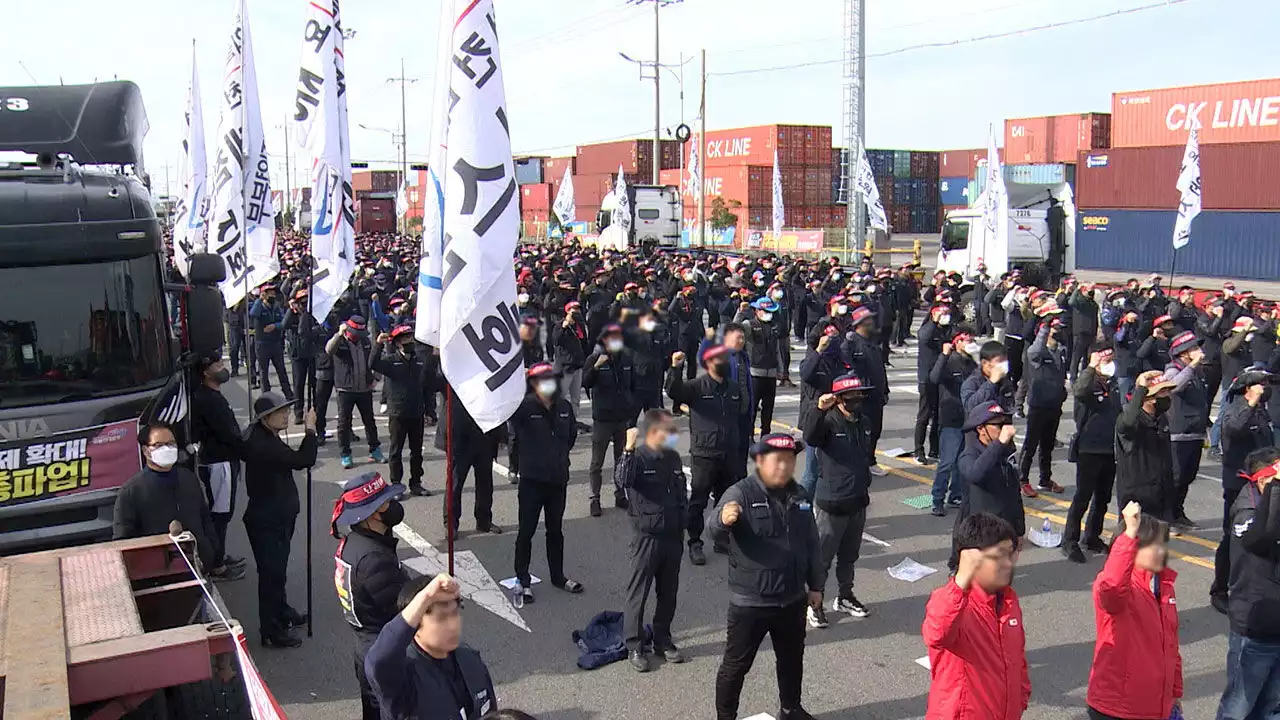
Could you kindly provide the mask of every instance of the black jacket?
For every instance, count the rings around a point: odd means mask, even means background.
[[[762,377],[778,377],[786,374],[786,369],[782,367],[780,344],[787,341],[785,331],[780,333],[774,322],[764,323],[755,318],[744,319],[741,321],[744,327],[747,345],[746,350],[750,364],[752,375]]]
[[[616,354],[608,353],[601,347],[587,359],[582,376],[582,388],[591,390],[592,419],[603,422],[630,422],[635,420],[638,407],[636,399],[636,378],[634,357],[629,349],[624,348]],[[596,363],[602,357],[607,360],[603,366],[597,367]]]
[[[1222,384],[1227,387],[1237,376],[1242,369],[1252,364],[1252,354],[1250,344],[1248,340],[1248,333],[1237,331],[1230,334],[1223,343],[1222,352]]]
[[[975,431],[966,433],[965,444],[956,466],[968,489],[957,523],[969,515],[985,512],[999,516],[1012,525],[1018,538],[1024,535],[1026,530],[1024,509],[1022,502],[1018,470],[1013,463],[1014,445],[995,442],[984,446],[979,440]]]
[[[1086,367],[1079,375],[1072,389],[1075,400],[1075,416],[1077,430],[1075,434],[1076,453],[1114,456],[1116,422],[1121,411],[1122,399],[1114,379],[1105,377],[1092,367]]]
[[[663,323],[658,323],[653,331],[647,332],[637,328],[629,333],[627,346],[633,350],[637,385],[660,388],[670,361],[671,355],[676,351],[670,328]]]
[[[558,324],[552,333],[553,340],[555,363],[557,369],[566,372],[573,372],[584,368],[587,353],[593,344],[586,339],[587,327],[579,323],[568,328]]]
[[[1061,344],[1050,347],[1047,341],[1050,330],[1047,323],[1042,325],[1027,353],[1028,366],[1024,370],[1028,378],[1028,406],[1032,408],[1044,408],[1060,410],[1066,398],[1067,358],[1066,350]]]
[[[407,579],[399,561],[396,550],[398,541],[390,532],[384,535],[356,525],[340,543],[335,554],[336,573],[335,581],[338,585],[339,598],[346,620],[358,631],[376,634],[397,612],[398,597]]]
[[[1072,310],[1071,324],[1075,334],[1081,336],[1096,337],[1098,330],[1098,321],[1100,309],[1098,305],[1089,294],[1084,294],[1077,288],[1071,295],[1068,302]]]
[[[686,383],[683,378],[683,368],[672,368],[667,375],[666,390],[673,403],[688,405],[690,413],[690,456],[743,462],[746,458],[737,458],[740,447],[739,426],[743,397],[739,386],[729,381],[719,382],[705,373]]]
[[[374,376],[370,364],[372,348],[367,338],[352,341],[340,333],[330,338],[326,346],[326,353],[333,360],[334,387],[340,391],[351,392],[371,392],[374,384]]]
[[[845,341],[842,346],[842,360],[864,383],[871,385],[871,390],[868,394],[867,403],[883,405],[888,404],[888,378],[881,349],[878,340],[864,338],[851,330],[845,337]]]
[[[296,312],[291,307],[286,313],[282,322],[288,344],[290,357],[296,359],[313,359],[322,352],[325,344],[331,334],[327,332],[317,323],[312,315],[306,311]]]
[[[663,449],[655,451],[641,444],[636,450],[624,453],[618,469],[619,480],[628,497],[628,512],[635,532],[641,535],[681,537],[685,527],[688,503],[686,479],[679,454],[675,450]]]
[[[1274,643],[1280,641],[1280,496],[1280,483],[1272,482],[1262,492],[1251,482],[1239,494],[1231,509],[1230,528],[1233,538],[1228,544],[1231,558],[1229,592],[1229,617],[1231,630],[1250,639]]]
[[[576,442],[578,432],[576,415],[572,406],[564,397],[557,396],[549,409],[535,394],[529,393],[507,422],[520,474],[523,479],[565,487],[568,483],[570,466],[569,455]]]
[[[500,425],[487,433],[482,431],[459,398],[456,392],[446,392],[447,408],[441,411],[441,424],[435,432],[434,447],[441,451],[447,451],[449,443],[456,457],[472,458],[479,462],[487,458],[489,463],[497,457],[498,445],[507,442],[509,436],[506,424]],[[442,375],[437,375],[437,382],[443,389],[446,384]],[[446,430],[446,420],[452,418],[452,427]]]
[[[820,566],[818,533],[814,517],[804,492],[794,481],[782,490],[769,491],[757,474],[753,474],[729,487],[714,512],[709,529],[717,544],[729,544],[729,585],[732,605],[751,607],[781,607],[803,601],[808,590],[821,591],[822,570]],[[721,509],[729,502],[736,502],[741,507],[741,515],[733,526],[725,527],[721,520]]]
[[[867,507],[870,501],[869,492],[872,481],[870,466],[874,461],[873,446],[869,424],[858,411],[848,418],[838,407],[824,412],[816,410],[808,415],[802,426],[804,441],[818,450],[820,474],[814,494],[814,505],[833,515],[848,515]]]
[[[839,358],[838,350],[833,346],[829,346],[825,352],[819,352],[815,349],[809,349],[798,367],[801,380],[800,392],[799,421],[802,427],[808,414],[816,411],[816,399],[824,394],[830,393],[835,379],[844,373],[844,367]]]
[[[383,720],[400,720],[407,717],[417,720],[476,720],[497,708],[497,700],[491,676],[477,651],[465,646],[456,648],[445,661],[434,660],[412,640],[417,628],[410,626],[397,614],[384,626],[365,658],[365,672],[380,699]],[[455,694],[455,675],[459,675],[468,695],[460,705]]]
[[[314,432],[307,431],[298,449],[293,449],[281,438],[260,423],[255,423],[249,429],[246,438],[245,484],[248,500],[244,515],[245,523],[274,523],[297,515],[300,510],[299,494],[293,475],[293,470],[302,470],[313,466],[317,458],[317,438]]]
[[[1184,366],[1175,361],[1166,368],[1176,370],[1186,380],[1181,386],[1174,389],[1172,396],[1171,408],[1167,416],[1171,438],[1175,441],[1202,441],[1208,429],[1211,399],[1203,375],[1199,370]]]
[[[1115,494],[1118,501],[1122,498],[1136,500],[1145,508],[1163,508],[1170,500],[1173,484],[1172,449],[1167,420],[1163,416],[1153,417],[1141,409],[1147,394],[1147,388],[1135,385],[1132,398],[1120,414],[1116,426],[1116,466]]]
[[[938,427],[960,428],[965,424],[966,412],[962,400],[962,389],[966,381],[978,367],[973,360],[961,352],[953,350],[949,355],[939,355],[930,374],[929,381],[938,387]]]
[[[998,383],[991,383],[982,373],[979,366],[965,380],[961,388],[961,398],[964,410],[966,414],[975,407],[981,404],[997,403],[1007,410],[1013,410],[1016,387],[1010,377],[1006,376]]]
[[[381,344],[375,346],[370,363],[371,369],[384,376],[383,393],[389,416],[401,418],[421,418],[425,416],[426,398],[435,391],[435,372],[428,365],[428,360],[434,360],[429,347],[415,343],[413,356],[406,356],[397,349]]]
[[[917,361],[917,380],[920,385],[930,381],[930,375],[938,358],[941,354],[942,346],[949,333],[934,323],[931,317],[926,317],[922,323],[917,333],[918,346]]]
[[[1200,314],[1195,326],[1196,333],[1202,342],[1202,348],[1205,354],[1202,365],[1220,365],[1222,361],[1222,345],[1229,332],[1231,325],[1230,321],[1226,321],[1226,313],[1221,317],[1216,317],[1207,313]]]
[[[1245,460],[1250,452],[1273,445],[1271,421],[1268,411],[1262,403],[1255,407],[1250,407],[1243,395],[1236,395],[1225,407],[1220,416],[1223,475],[1222,479],[1224,487],[1233,489],[1241,487],[1246,481],[1238,475],[1245,467]]]
[[[244,458],[244,438],[234,413],[225,397],[219,390],[200,384],[193,389],[191,419],[194,438],[200,445],[198,462],[205,465],[223,462],[237,462]]]
[[[183,467],[176,466],[167,472],[161,473],[146,467],[122,486],[116,496],[113,515],[113,539],[127,539],[169,533],[171,521],[176,520],[196,537],[197,553],[206,572],[214,567],[216,535],[203,487],[195,474]]]

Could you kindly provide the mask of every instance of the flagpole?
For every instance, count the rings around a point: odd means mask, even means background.
[[[314,620],[313,603],[313,484],[312,465],[306,467],[306,492],[307,504],[306,527],[306,593],[307,615],[307,638],[313,637],[313,624]],[[314,270],[316,263],[312,253],[308,270],[308,312],[307,323],[311,324],[313,330],[311,334],[314,338]],[[308,372],[304,370],[304,377],[300,380],[303,385],[301,392],[304,396],[304,404],[307,410],[315,411],[315,382],[307,383]],[[305,327],[300,318],[298,327],[301,332]],[[315,362],[314,353],[311,362]],[[295,378],[295,383],[300,381]],[[317,438],[318,443],[322,438]]]
[[[1169,294],[1172,296],[1174,285],[1174,278],[1176,271],[1176,259],[1178,251],[1178,248],[1174,247],[1172,254],[1169,281]]]
[[[454,519],[454,484],[453,480],[454,462],[452,441],[453,419],[453,392],[451,384],[446,381],[445,394],[446,405],[445,414],[446,495],[446,523],[447,539],[448,573],[451,577],[454,573],[454,548],[456,523]]]
[[[249,293],[249,274],[247,271],[243,279],[245,292],[243,301],[245,308],[245,321],[243,330],[245,343],[244,351],[248,373],[248,380],[246,386],[248,423],[253,424],[253,384],[256,370],[254,366],[257,360],[256,353],[252,352],[250,344],[253,340],[250,331],[252,320],[250,313],[252,306],[250,301],[251,297]],[[246,255],[247,253],[247,236],[246,238]]]

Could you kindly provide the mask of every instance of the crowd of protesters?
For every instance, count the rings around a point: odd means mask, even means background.
[[[1061,279],[937,273],[925,282],[916,267],[842,266],[835,258],[751,257],[711,252],[600,251],[577,243],[520,247],[514,259],[528,395],[506,426],[483,433],[456,398],[446,413],[437,351],[414,341],[418,240],[391,235],[361,236],[351,286],[322,323],[308,313],[307,240],[287,233],[279,238],[281,274],[229,312],[229,376],[244,366],[263,395],[261,442],[276,441],[274,415],[286,410],[309,427],[303,455],[323,443],[334,392],[342,467],[355,467],[354,442],[366,442],[373,463],[389,462],[389,479],[371,471],[349,481],[334,511],[340,601],[357,637],[355,661],[367,717],[480,717],[497,703],[480,656],[460,645],[458,584],[446,576],[408,581],[398,566],[391,529],[403,519],[402,497],[432,493],[423,469],[424,429],[452,416],[450,433],[436,432],[437,448],[451,441],[454,498],[473,473],[476,530],[501,534],[492,517],[493,463],[505,447],[519,504],[515,559],[517,601],[535,602],[530,573],[533,535],[542,521],[551,586],[577,595],[585,586],[567,575],[563,528],[572,449],[589,441],[589,514],[604,514],[605,460],[612,450],[612,505],[629,515],[634,532],[625,629],[629,664],[646,673],[656,656],[682,663],[672,632],[681,564],[705,565],[704,541],[730,558],[727,640],[714,689],[717,717],[735,718],[743,682],[767,633],[777,660],[781,718],[805,720],[801,696],[805,633],[828,626],[827,610],[863,618],[872,610],[856,598],[854,576],[875,477],[886,474],[876,457],[890,391],[885,367],[914,336],[919,390],[912,453],[917,464],[934,467],[932,515],[955,516],[949,581],[929,599],[923,629],[933,675],[927,718],[1020,718],[1031,696],[1013,568],[1027,535],[1023,499],[1067,492],[1051,473],[1056,452],[1077,466],[1061,551],[1070,562],[1106,556],[1093,590],[1098,635],[1086,704],[1092,718],[1160,719],[1179,716],[1182,686],[1174,571],[1165,566],[1168,537],[1198,530],[1184,511],[1188,490],[1203,468],[1218,466],[1223,482],[1222,534],[1209,593],[1213,606],[1231,619],[1226,681],[1219,718],[1272,717],[1280,708],[1280,499],[1272,501],[1279,464],[1270,385],[1278,365],[1276,308],[1229,284],[1204,297],[1189,287],[1166,291],[1158,275],[1111,288]],[[771,432],[777,389],[800,387],[799,437]],[[272,591],[264,643],[283,645],[296,614]],[[166,471],[165,435],[144,432],[150,482]],[[1065,445],[1056,439],[1068,399],[1073,403],[1074,431]],[[374,405],[389,415],[389,452],[383,455]],[[690,478],[677,451],[687,415]],[[1112,499],[1123,518],[1113,534],[1103,526]],[[276,450],[281,474],[305,460]],[[219,572],[233,572],[238,558],[209,558]],[[657,601],[646,632],[645,604],[652,589]],[[445,525],[456,531],[462,512],[457,501]],[[827,598],[828,576],[834,562],[837,592]],[[1025,421],[1021,448],[1015,444],[1015,420]],[[793,374],[792,342],[805,349]],[[358,409],[364,437],[351,428]]]

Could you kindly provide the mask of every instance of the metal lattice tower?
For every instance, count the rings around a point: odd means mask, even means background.
[[[843,88],[843,122],[845,143],[848,149],[842,165],[842,198],[847,202],[846,239],[846,252],[852,246],[856,249],[862,246],[865,236],[863,196],[855,190],[857,164],[864,144],[865,122],[864,102],[865,98],[864,78],[865,74],[865,0],[846,0],[844,19]]]

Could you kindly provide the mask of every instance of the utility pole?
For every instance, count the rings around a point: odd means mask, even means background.
[[[695,146],[699,159],[696,193],[698,218],[698,247],[705,247],[705,184],[703,180],[706,162],[705,154],[706,114],[706,52],[704,48],[701,53],[700,127],[699,134]]]
[[[659,183],[661,163],[661,127],[660,104],[660,9],[662,4],[661,0],[654,0],[655,18],[655,45],[654,68],[655,116],[654,138],[653,143],[652,175],[651,183],[655,184]]]
[[[292,151],[292,146],[289,140],[289,130],[291,118],[287,113],[284,125],[285,145],[285,191],[284,202],[286,210],[292,207],[291,184],[291,167],[290,158]],[[296,215],[299,211],[295,208],[294,210],[295,216],[293,224],[297,225]]]
[[[397,160],[400,167],[400,180],[399,185],[403,187],[407,182],[408,169],[407,148],[407,130],[406,87],[408,83],[417,83],[419,78],[406,78],[404,61],[401,57],[401,71],[399,77],[394,77],[387,79],[386,83],[399,83],[401,92],[401,113],[400,156]],[[405,221],[402,231],[407,230],[407,215]]]
[[[860,247],[865,240],[864,203],[863,195],[856,191],[856,174],[865,143],[865,0],[846,0],[844,29],[845,33],[844,64],[844,128],[848,153],[843,169],[843,182],[848,194],[845,253],[846,261],[850,261],[850,243]]]

